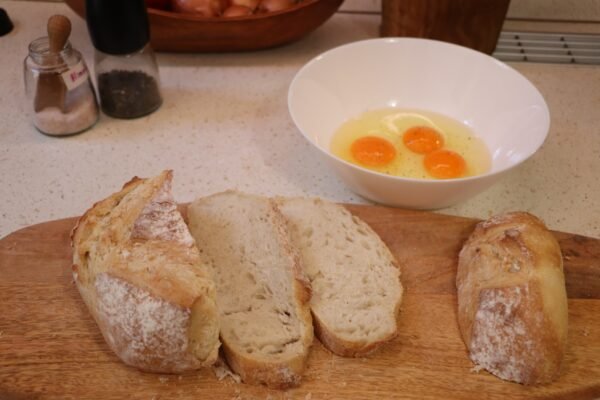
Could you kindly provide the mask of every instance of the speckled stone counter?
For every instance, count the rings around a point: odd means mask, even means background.
[[[265,195],[298,195],[319,196],[339,202],[364,203],[368,202],[347,189],[333,174],[295,128],[287,111],[287,90],[292,77],[303,64],[323,51],[344,43],[377,36],[379,15],[337,14],[318,30],[299,42],[273,50],[241,54],[158,54],[164,99],[164,105],[152,115],[136,120],[115,120],[103,115],[93,129],[80,135],[66,138],[47,137],[37,132],[26,114],[22,65],[30,41],[44,35],[46,18],[55,13],[65,13],[73,22],[72,44],[92,64],[92,49],[84,22],[63,4],[26,2],[0,1],[13,19],[15,30],[0,39],[0,119],[0,237],[27,225],[80,214],[96,201],[117,190],[134,175],[149,176],[167,168],[175,170],[174,193],[178,201],[185,202],[197,197],[232,188]],[[513,64],[532,81],[546,98],[552,115],[552,125],[548,139],[539,152],[496,185],[471,200],[439,212],[456,215],[484,218],[492,214],[509,210],[527,210],[541,217],[553,229],[600,237],[600,67],[563,65]]]

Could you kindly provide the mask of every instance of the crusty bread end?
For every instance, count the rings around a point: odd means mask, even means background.
[[[558,377],[566,346],[568,317],[567,300],[560,247],[555,238],[538,218],[522,211],[497,216],[478,224],[460,252],[457,275],[459,327],[471,359],[476,365],[503,379],[529,385],[549,383]]]
[[[198,251],[170,193],[172,171],[166,171],[156,177],[147,179],[135,178],[124,186],[122,190],[97,203],[80,218],[72,233],[73,261],[73,276],[82,298],[96,321],[108,345],[126,364],[148,371],[167,373],[183,372],[211,364],[217,359],[219,345],[218,334],[219,329],[215,298],[215,290],[206,265],[202,263]]]

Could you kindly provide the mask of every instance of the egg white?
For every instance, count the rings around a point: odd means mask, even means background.
[[[412,152],[403,143],[402,136],[405,131],[414,126],[426,126],[436,129],[444,138],[443,149],[451,150],[461,155],[465,160],[467,168],[463,177],[478,175],[485,173],[490,169],[491,163],[490,153],[483,141],[475,136],[468,126],[458,121],[444,115],[428,111],[393,108],[382,108],[368,111],[355,118],[348,120],[337,130],[332,139],[330,149],[333,154],[349,162],[374,171],[396,176],[421,179],[436,179],[427,172],[423,164],[424,155]],[[390,163],[381,167],[365,166],[356,161],[349,150],[355,140],[365,136],[376,136],[389,140],[394,146],[397,153],[395,159]]]

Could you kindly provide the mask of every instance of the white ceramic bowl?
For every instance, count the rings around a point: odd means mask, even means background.
[[[537,151],[547,136],[550,121],[548,108],[541,94],[526,78],[505,64],[485,54],[452,44],[424,39],[402,38],[383,38],[356,42],[332,49],[310,61],[297,74],[289,87],[288,106],[292,119],[302,133],[324,156],[342,180],[355,192],[376,202],[394,206],[423,209],[436,209],[456,204],[486,189],[512,168],[523,162]],[[482,139],[490,151],[492,162],[491,170],[484,175],[450,180],[426,180],[395,177],[371,171],[337,158],[329,150],[331,138],[342,123],[368,110],[384,107],[393,107],[428,110],[449,116],[469,126],[476,136]]]

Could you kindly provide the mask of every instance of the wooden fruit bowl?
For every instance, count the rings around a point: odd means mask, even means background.
[[[155,51],[178,52],[220,52],[249,51],[269,48],[285,44],[301,38],[321,25],[336,12],[343,0],[304,0],[292,8],[282,11],[248,16],[227,18],[219,17],[206,17],[148,8],[148,12],[151,30],[151,43]],[[68,6],[74,10],[79,16],[85,17],[85,0],[65,0]]]

